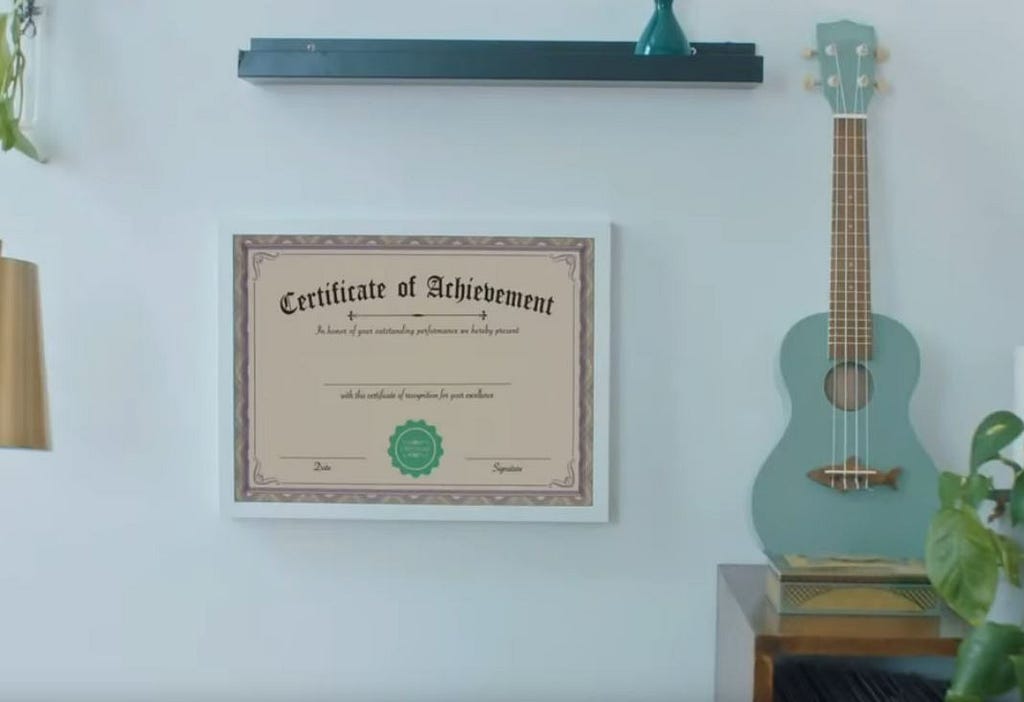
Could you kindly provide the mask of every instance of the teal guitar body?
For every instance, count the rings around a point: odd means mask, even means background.
[[[909,331],[897,321],[871,312],[867,108],[878,84],[875,78],[876,62],[881,59],[873,27],[847,21],[818,24],[816,47],[805,54],[820,61],[821,79],[809,78],[808,87],[820,87],[833,111],[829,312],[804,318],[789,331],[781,348],[781,371],[791,402],[791,416],[786,431],[756,477],[752,499],[753,522],[766,552],[776,554],[867,556],[922,558],[928,525],[938,505],[938,472],[917,438],[909,418],[910,399],[919,375],[919,348]]]
[[[873,313],[874,341],[873,358],[860,361],[870,378],[868,403],[856,411],[839,410],[830,401],[826,391],[829,375],[836,363],[827,353],[829,314],[817,314],[799,321],[784,338],[780,359],[781,375],[791,401],[791,417],[784,434],[758,474],[753,491],[753,521],[766,550],[773,553],[880,555],[890,557],[922,557],[928,524],[938,505],[938,472],[917,438],[909,418],[909,403],[919,375],[919,348],[909,331],[896,320]],[[898,485],[855,486],[853,477],[847,476],[847,490],[823,485],[807,477],[809,470],[836,463],[858,454],[866,465],[885,473],[900,467]]]

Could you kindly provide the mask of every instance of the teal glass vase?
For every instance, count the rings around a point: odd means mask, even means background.
[[[684,32],[674,14],[673,7],[673,0],[655,0],[655,11],[636,45],[635,55],[688,55],[692,53],[690,45]]]

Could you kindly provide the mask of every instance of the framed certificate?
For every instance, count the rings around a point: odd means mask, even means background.
[[[472,520],[607,521],[608,514],[608,388],[609,245],[607,224],[578,223],[379,222],[238,224],[224,227],[221,256],[222,502],[234,516]]]

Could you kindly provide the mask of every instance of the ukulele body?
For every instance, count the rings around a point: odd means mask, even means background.
[[[826,555],[843,554],[874,555],[898,558],[923,558],[927,526],[938,505],[938,472],[917,438],[909,419],[909,404],[919,374],[919,352],[914,338],[904,326],[889,317],[873,314],[873,358],[859,361],[858,386],[870,375],[866,403],[858,409],[838,409],[829,398],[826,385],[836,362],[828,357],[829,314],[815,314],[800,321],[789,331],[782,345],[780,363],[783,380],[791,400],[791,417],[783,436],[759,472],[753,488],[753,522],[767,553]],[[887,472],[894,468],[902,468],[895,488],[880,485],[860,490],[851,476],[844,486],[837,474],[834,488],[814,481],[808,472],[845,461],[853,455],[867,468]]]

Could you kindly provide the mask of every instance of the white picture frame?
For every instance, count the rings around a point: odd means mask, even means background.
[[[471,521],[607,522],[609,517],[609,389],[610,308],[610,222],[597,219],[547,219],[542,221],[513,219],[441,219],[420,218],[395,220],[369,219],[296,220],[234,219],[220,224],[217,294],[219,305],[219,394],[219,478],[222,513],[237,518],[278,518]],[[590,504],[572,506],[529,504],[402,504],[294,501],[249,501],[236,499],[236,360],[235,235],[342,237],[567,237],[591,240],[593,249],[592,356],[592,380]]]

